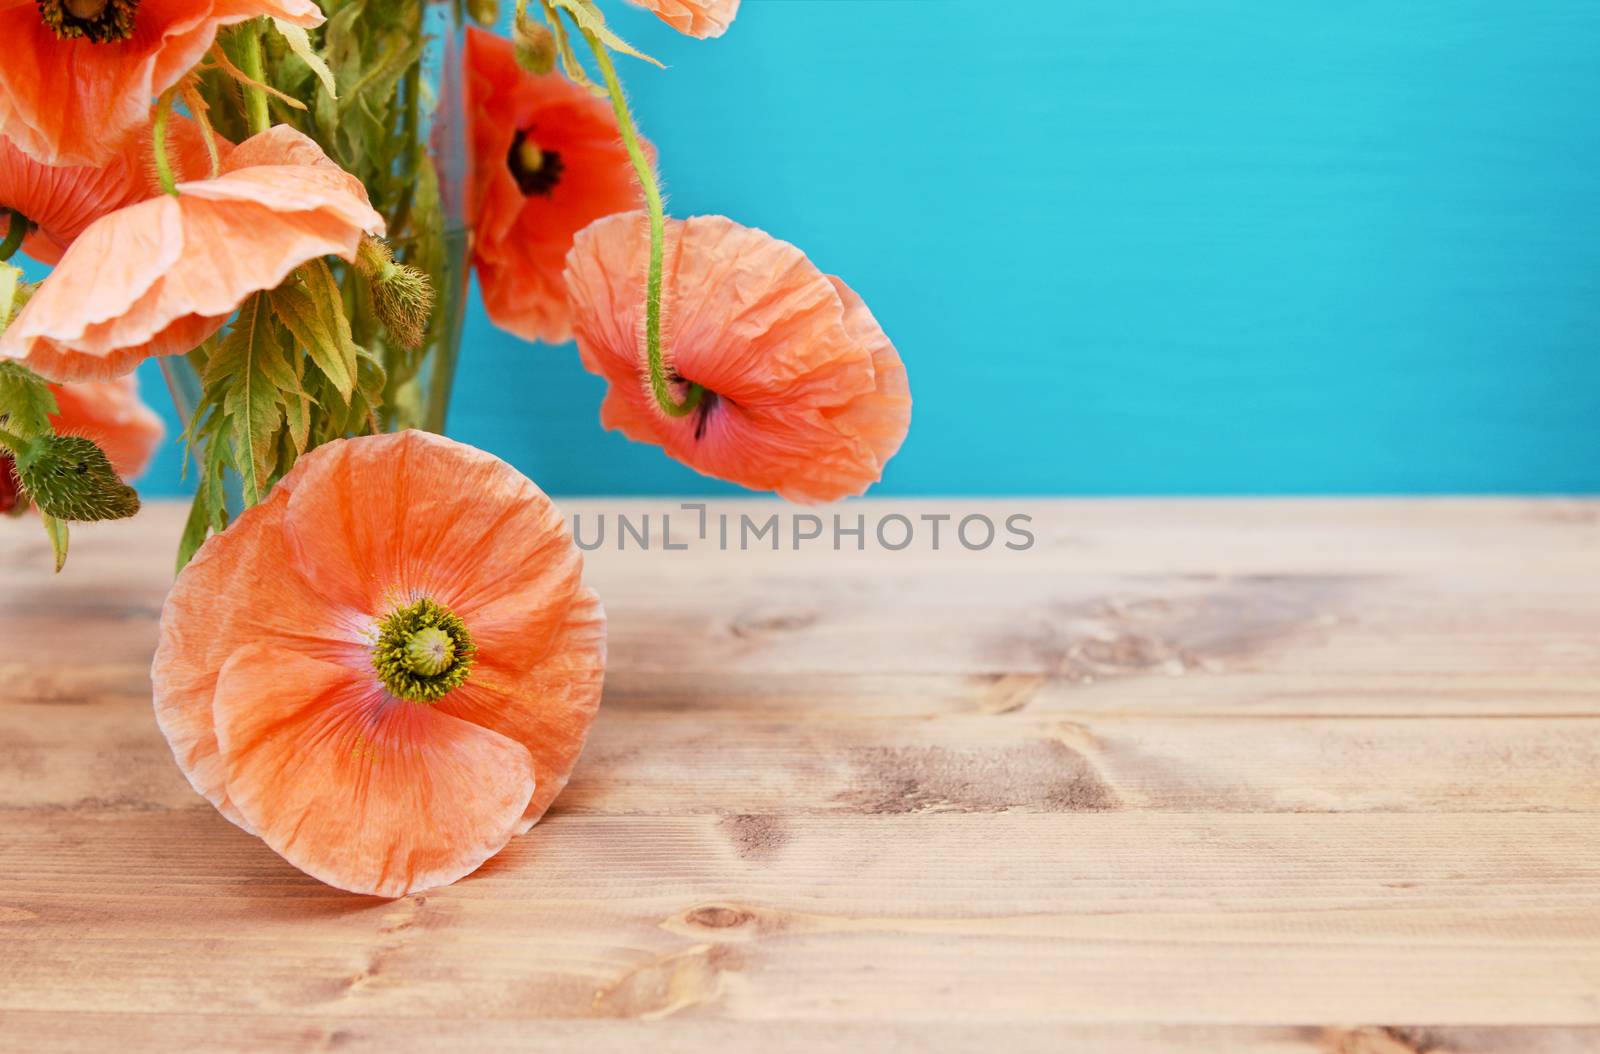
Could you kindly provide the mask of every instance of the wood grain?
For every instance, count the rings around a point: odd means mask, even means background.
[[[611,666],[601,719],[572,784],[547,821],[461,884],[392,902],[346,895],[304,877],[197,799],[174,766],[149,712],[148,664],[182,509],[155,505],[133,523],[77,531],[67,574],[54,580],[36,524],[0,523],[0,1048],[597,1049],[1242,1051],[1246,1053],[1583,1052],[1600,1046],[1600,504],[1564,501],[1122,502],[851,504],[849,515],[1030,512],[1040,543],[1028,552],[779,550],[593,551],[587,565],[611,615]],[[567,502],[580,515],[670,513],[669,502]],[[710,510],[764,517],[780,507],[749,501]]]

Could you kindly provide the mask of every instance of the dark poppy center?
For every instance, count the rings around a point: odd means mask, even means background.
[[[558,152],[542,149],[530,136],[528,131],[519,130],[515,135],[507,159],[507,165],[523,196],[549,195],[560,181],[564,171],[564,162]]]
[[[125,40],[132,37],[139,0],[35,0],[43,20],[60,39],[84,38],[93,43],[105,43]]]

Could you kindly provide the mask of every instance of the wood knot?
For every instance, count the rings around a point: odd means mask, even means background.
[[[745,925],[755,919],[753,913],[734,907],[723,905],[707,905],[690,910],[685,916],[685,922],[693,926],[715,929],[729,929]]]
[[[778,633],[797,632],[816,624],[820,617],[816,612],[807,610],[752,611],[735,617],[731,625],[731,631],[737,638],[746,639]]]

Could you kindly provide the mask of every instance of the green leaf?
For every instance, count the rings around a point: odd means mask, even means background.
[[[208,504],[207,484],[203,479],[196,491],[180,540],[176,561],[175,573],[181,572],[206,540],[210,531],[210,520]]]
[[[319,259],[299,269],[296,280],[285,284],[268,294],[274,310],[318,368],[332,382],[347,404],[355,387],[357,350],[353,341],[340,290],[326,264]],[[286,392],[299,392],[301,387],[296,377],[295,383],[282,389]]]
[[[235,463],[243,482],[246,503],[254,505],[263,497],[276,461],[276,438],[284,419],[278,391],[286,387],[298,387],[298,380],[286,360],[266,294],[254,294],[240,309],[230,332],[208,365],[206,388],[223,385],[222,410],[230,421]]]
[[[390,35],[372,51],[379,59],[359,67],[359,77],[347,87],[339,101],[340,114],[348,112],[363,97],[386,102],[394,97],[396,86],[409,67],[420,60],[425,41],[421,38],[407,39],[406,35],[397,32]]]
[[[663,68],[663,64],[654,58],[639,51],[612,32],[606,24],[600,11],[591,0],[549,0],[557,7],[567,12],[582,31],[600,40],[609,50],[630,55]]]
[[[61,573],[67,559],[69,538],[67,522],[41,512],[41,521],[50,540],[54,555],[55,573]]]
[[[26,439],[52,433],[50,418],[58,412],[57,401],[47,382],[16,360],[0,360],[0,418],[5,419],[7,430]]]
[[[297,393],[284,393],[284,405],[288,439],[297,455],[304,453],[308,445],[313,402],[311,396],[302,391]]]
[[[306,64],[317,77],[329,95],[337,99],[337,88],[335,79],[332,71],[324,59],[313,48],[305,28],[278,18],[272,18],[272,22],[277,31],[289,45],[290,50]]]
[[[227,528],[224,481],[225,467],[219,456],[210,456],[203,466],[189,514],[180,541],[177,557],[176,570],[180,572],[193,557],[211,533],[219,533]]]
[[[342,430],[348,433],[375,433],[381,430],[379,420],[380,413],[384,405],[384,394],[388,381],[387,373],[378,358],[364,350],[358,359],[358,379],[357,392],[351,403],[351,411]]]

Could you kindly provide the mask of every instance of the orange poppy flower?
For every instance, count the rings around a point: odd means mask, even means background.
[[[153,173],[152,146],[148,125],[126,139],[122,147],[105,167],[49,166],[34,160],[8,140],[0,136],[0,238],[5,234],[4,210],[18,211],[32,226],[22,249],[41,263],[56,263],[70,243],[93,221],[119,208],[151,197],[160,192]],[[199,126],[181,115],[172,115],[167,130],[168,153],[176,179],[200,179],[209,173],[209,160]],[[219,150],[227,150],[228,144],[218,139]]]
[[[19,358],[42,375],[57,380],[107,379],[129,372],[145,357],[185,353],[217,331],[250,293],[275,288],[299,265],[327,254],[354,261],[363,233],[381,233],[385,222],[371,207],[362,184],[327,158],[309,138],[286,126],[276,126],[231,149],[217,178],[178,183],[176,196],[163,194],[108,214],[85,228],[0,339],[0,356]]]
[[[536,486],[493,456],[436,435],[410,431],[332,442],[307,453],[268,496],[204,546],[179,577],[165,605],[152,675],[157,719],[190,783],[228,818],[258,835],[291,863],[324,882],[349,890],[393,897],[453,881],[472,871],[540,817],[566,783],[598,706],[605,658],[604,616],[596,595],[580,584],[581,558],[558,511]]]
[[[663,354],[671,378],[700,385],[706,393],[694,411],[670,418],[657,405],[649,383],[642,335],[649,242],[646,216],[634,213],[604,218],[579,234],[567,262],[567,280],[579,350],[585,367],[611,382],[600,411],[602,423],[637,441],[654,443],[699,472],[802,502],[824,502],[862,493],[881,477],[883,466],[900,447],[909,426],[911,402],[906,373],[897,352],[861,299],[840,280],[823,274],[796,247],[717,215],[666,221],[662,314],[664,319]]]
[[[164,434],[161,418],[140,399],[135,377],[127,376],[113,381],[50,386],[57,400],[58,412],[50,419],[58,434],[83,436],[95,441],[106,454],[118,474],[126,480],[137,476],[146,468]],[[10,454],[0,453],[0,513],[10,511],[19,499]]]
[[[648,9],[681,33],[699,38],[719,37],[726,31],[737,15],[741,0],[629,0],[629,2]]]
[[[641,195],[610,104],[557,73],[537,77],[518,68],[510,40],[469,27],[466,46],[470,132],[473,154],[474,261],[487,312],[494,324],[527,340],[560,343],[571,338],[570,322],[562,276],[563,261],[576,233],[599,217],[640,207]]]
[[[219,28],[267,14],[308,28],[322,23],[323,15],[313,0],[0,0],[0,40],[5,41],[5,60],[0,65],[0,134],[12,139],[23,152],[48,164],[100,166],[111,161],[125,144],[126,137],[147,120],[152,97],[172,86],[210,50]]]

